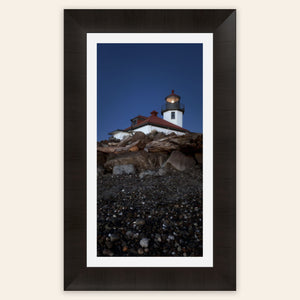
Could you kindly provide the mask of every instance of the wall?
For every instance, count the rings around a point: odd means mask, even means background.
[[[178,126],[183,127],[183,113],[181,111],[175,110],[169,110],[163,113],[163,119],[174,124]],[[171,113],[174,112],[175,112],[175,119],[172,119],[171,117]]]
[[[1,37],[0,74],[1,83],[0,96],[1,105],[0,114],[1,153],[0,157],[1,207],[0,211],[1,265],[0,280],[1,284],[0,297],[9,300],[103,299],[142,300],[158,299],[177,300],[182,299],[207,300],[300,299],[299,285],[300,253],[299,236],[300,220],[299,216],[300,206],[299,172],[300,168],[299,116],[300,106],[299,72],[300,68],[299,17],[300,2],[296,0],[251,0],[188,0],[184,1],[164,0],[141,1],[133,0],[122,1],[64,0],[41,1],[35,0],[20,1],[4,0],[1,4],[0,33]],[[63,8],[237,8],[237,224],[237,292],[63,292],[63,96]]]
[[[137,132],[142,132],[146,134],[148,134],[155,130],[158,132],[162,132],[166,134],[169,134],[173,132],[177,134],[178,135],[182,135],[185,133],[174,130],[172,130],[155,126],[150,125],[146,125],[146,126],[141,127],[134,130],[132,131]],[[129,136],[131,134],[124,132],[119,132],[113,135],[116,139],[122,139]]]
[[[159,127],[150,125],[148,125],[138,128],[135,130],[133,131],[141,131],[146,134],[148,134],[155,130],[158,132],[162,132],[166,134],[169,134],[173,132],[177,134],[178,135],[182,135],[185,133],[177,131]]]
[[[117,132],[119,133],[115,133],[113,136],[117,139],[123,140],[122,139],[129,136],[131,134],[124,132]]]

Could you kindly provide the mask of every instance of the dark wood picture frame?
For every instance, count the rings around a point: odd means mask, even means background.
[[[74,290],[236,290],[236,284],[236,11],[232,9],[225,10],[64,10],[64,17],[64,289],[69,291]],[[213,165],[214,204],[213,213],[213,254],[214,266],[210,268],[92,268],[86,268],[86,101],[86,33],[213,33],[213,93],[214,97],[213,122],[214,142]]]

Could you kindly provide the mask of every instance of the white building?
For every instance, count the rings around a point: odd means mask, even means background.
[[[162,132],[166,134],[169,134],[173,132],[180,136],[188,132],[190,132],[182,127],[183,122],[184,106],[180,102],[180,96],[175,94],[173,89],[171,94],[165,98],[165,103],[162,107],[161,111],[163,118],[157,116],[158,112],[152,111],[150,116],[146,117],[139,115],[131,119],[131,126],[123,130],[118,129],[110,133],[114,138],[118,139],[122,139],[133,134],[138,131],[148,134],[155,130],[158,132]]]

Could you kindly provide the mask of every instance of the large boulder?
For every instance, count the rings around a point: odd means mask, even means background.
[[[137,131],[134,135],[130,136],[129,136],[120,142],[118,143],[113,142],[111,143],[106,144],[102,143],[98,143],[98,148],[96,149],[100,152],[107,153],[124,153],[130,151],[135,152],[141,150],[143,150],[147,143],[151,142],[151,138],[146,135],[142,132]]]
[[[130,143],[130,140],[131,142],[133,136],[129,136],[123,139],[123,140],[118,143],[117,147],[123,147]]]
[[[147,136],[151,139],[153,139],[157,134],[158,133],[157,130],[152,130]]]
[[[143,133],[144,132],[137,131],[133,136],[129,144],[130,146],[133,143],[138,142],[134,145],[137,147],[141,150],[143,150],[146,144],[150,142],[152,139],[148,136]]]
[[[180,148],[180,146],[172,143],[171,139],[168,137],[166,137],[158,140],[154,140],[145,145],[145,151],[154,153],[157,152],[171,152]]]
[[[133,174],[135,173],[135,169],[133,165],[132,164],[128,164],[126,165],[117,165],[113,167],[113,175],[118,175],[129,174]]]
[[[134,142],[138,140],[140,140],[146,138],[146,136],[143,132],[139,131],[137,131],[137,133],[136,131],[132,137],[131,141]]]
[[[149,137],[142,132],[140,131],[136,131],[138,132],[134,132],[133,135],[130,136],[126,138],[120,142],[118,143],[117,147],[122,147],[133,144],[134,142],[139,141],[140,143],[142,142],[146,143],[145,144],[151,140]]]
[[[131,152],[135,152],[139,151],[139,147],[136,145],[132,146],[129,148],[130,153]]]
[[[165,135],[158,133],[151,142],[147,143],[145,147],[145,150],[152,153],[157,152],[171,152],[175,150],[178,150],[187,154],[191,154],[197,152],[202,152],[202,134],[192,133],[188,133],[184,135],[178,136],[174,133],[165,136]]]
[[[193,157],[189,156],[186,155],[179,151],[173,151],[168,159],[165,164],[166,165],[170,165],[179,171],[183,171],[191,168],[195,166],[196,163]]]
[[[182,152],[190,154],[197,152],[202,152],[202,134],[194,133],[190,133],[183,135],[172,138],[170,141],[174,144],[178,146],[179,146],[179,150]]]
[[[155,135],[153,138],[154,142],[155,141],[159,140],[165,137],[165,134],[163,132],[159,132],[156,134]]]
[[[104,166],[105,163],[107,159],[107,154],[99,151],[97,151],[97,166]]]
[[[138,140],[136,141],[134,141],[134,142],[127,145],[123,147],[116,147],[114,152],[117,153],[124,153],[130,151],[130,149],[136,146],[137,147],[138,147],[137,145],[141,142]]]
[[[145,170],[152,170],[157,169],[162,166],[163,163],[167,160],[168,156],[166,153],[148,153],[144,151],[139,151],[137,152],[130,152],[118,154],[119,155],[113,154],[107,158],[108,159],[104,165],[105,169],[110,172],[113,170],[114,166],[132,164],[136,169],[140,171]]]
[[[116,148],[115,146],[103,146],[101,147],[97,147],[97,151],[99,152],[106,153],[111,153],[115,152]]]
[[[138,151],[139,149],[145,147],[143,146],[145,145],[141,146],[141,141],[138,140],[125,146],[119,147],[119,145],[115,146],[97,147],[98,152],[109,153],[124,153],[130,151],[132,151],[131,149],[138,149],[134,151]]]
[[[194,154],[196,160],[198,164],[202,165],[203,155],[202,153],[198,152],[196,154],[195,152],[195,156]]]
[[[97,173],[98,177],[99,175],[103,175],[104,174],[104,170],[103,166],[98,166],[97,169]]]

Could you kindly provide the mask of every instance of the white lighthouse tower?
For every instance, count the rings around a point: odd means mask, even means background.
[[[162,116],[163,114],[163,119],[174,124],[178,126],[183,127],[183,123],[184,105],[180,103],[180,96],[174,94],[174,90],[173,89],[171,94],[165,98],[165,104],[162,106],[161,111]]]

